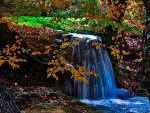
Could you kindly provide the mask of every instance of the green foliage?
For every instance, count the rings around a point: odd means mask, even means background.
[[[68,32],[85,33],[91,33],[95,31],[99,33],[102,32],[103,32],[107,29],[105,28],[110,26],[111,25],[112,25],[114,29],[119,29],[117,28],[123,27],[125,32],[126,31],[131,32],[138,33],[142,30],[135,26],[131,26],[127,24],[118,23],[113,21],[114,20],[109,19],[109,18],[97,21],[98,20],[92,20],[94,21],[87,22],[86,18],[76,18],[78,19],[72,18],[63,19],[65,18],[44,17],[35,17],[25,16],[21,16],[19,17],[12,17],[10,18],[14,19],[14,23],[21,25],[35,26],[42,27],[44,26],[42,25],[46,25],[48,27],[46,28],[57,30],[62,30],[67,33]],[[100,26],[102,27],[99,27]]]
[[[138,2],[130,1],[116,1],[114,5],[110,0],[103,1],[95,0],[82,0],[76,1],[73,6],[69,0],[38,0],[34,1],[26,0],[15,0],[16,7],[17,11],[17,16],[10,17],[5,19],[13,19],[13,24],[24,25],[31,26],[31,27],[35,26],[43,28],[44,33],[48,29],[58,30],[62,30],[66,33],[70,32],[83,33],[95,33],[100,34],[98,33],[104,34],[104,40],[106,44],[106,47],[110,49],[112,55],[119,59],[120,59],[119,53],[128,54],[128,52],[120,50],[119,46],[125,47],[122,43],[125,35],[127,36],[130,34],[141,34],[144,28],[141,17],[143,16],[139,12],[140,8],[138,7],[143,3],[136,1]],[[76,80],[87,81],[82,75],[84,74],[85,70],[79,66],[75,69],[70,68],[67,64],[66,60],[61,53],[65,46],[63,45],[58,48],[54,48],[54,44],[50,43],[50,47],[44,46],[44,51],[35,51],[34,49],[29,53],[34,56],[39,55],[46,54],[54,52],[56,54],[51,54],[51,58],[48,65],[53,65],[53,67],[48,69],[48,77],[52,76],[58,79],[56,75],[57,72],[67,70],[71,71],[73,75],[72,77]],[[23,38],[27,38],[37,36],[36,42],[38,43],[44,41],[48,38],[46,34],[40,33],[42,34],[30,34],[30,29],[26,29],[29,30],[20,34]],[[2,61],[0,63],[3,64],[4,57],[0,53]],[[6,54],[6,48],[0,52]],[[88,70],[85,71],[90,74]],[[22,15],[19,18],[18,15]],[[45,15],[47,17],[41,17]],[[33,45],[36,46],[35,42]],[[9,51],[10,48],[7,47]],[[95,46],[97,47],[97,43]],[[24,52],[23,50],[20,52]],[[27,15],[29,16],[22,16]],[[18,32],[21,33],[23,32]],[[36,48],[40,45],[36,44],[39,45]]]
[[[21,25],[34,26],[43,27],[44,24],[45,26],[46,24],[47,28],[57,30],[63,30],[65,32],[75,32],[82,33],[82,32],[86,33],[90,33],[90,30],[86,27],[88,26],[85,21],[85,18],[79,19],[81,18],[74,19],[76,18],[68,18],[66,19],[62,18],[46,17],[34,17],[26,16],[14,17],[14,16],[9,18],[14,19],[14,23],[17,24]]]
[[[18,25],[16,26],[11,25],[13,24],[8,24],[9,27],[13,27],[12,28],[11,30],[14,30],[20,36],[16,36],[16,41],[12,46],[10,45],[6,45],[0,53],[0,66],[5,64],[8,63],[12,69],[15,69],[20,67],[19,63],[26,62],[27,60],[20,57],[20,56],[28,54],[33,57],[33,56],[36,57],[44,56],[45,59],[46,57],[46,65],[48,65],[47,71],[48,77],[53,77],[57,80],[58,80],[57,73],[61,71],[62,73],[65,71],[70,71],[72,74],[71,78],[73,78],[76,80],[81,81],[88,82],[86,78],[83,76],[84,74],[89,75],[96,75],[95,73],[83,68],[84,67],[78,66],[75,68],[71,68],[68,64],[66,60],[63,55],[65,54],[65,50],[64,50],[68,45],[67,46],[66,43],[63,44],[59,47],[56,46],[55,41],[55,33],[53,30],[49,30],[45,28],[37,27],[31,27],[23,25],[23,26]],[[27,47],[25,48],[24,49],[23,42],[25,42]],[[37,61],[43,64],[43,62],[37,59]],[[74,45],[70,45],[69,44],[70,47]]]

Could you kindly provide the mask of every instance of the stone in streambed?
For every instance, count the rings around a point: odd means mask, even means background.
[[[117,88],[116,89],[116,97],[120,99],[126,99],[132,96],[131,95],[127,90],[126,90],[122,88],[121,89]]]

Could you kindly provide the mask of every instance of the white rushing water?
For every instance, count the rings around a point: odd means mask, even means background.
[[[88,84],[75,81],[74,84],[74,96],[78,97],[82,99],[95,99],[93,100],[107,98],[112,98],[116,97],[115,91],[116,87],[115,85],[113,69],[108,55],[106,49],[101,46],[97,47],[99,48],[97,49],[90,44],[94,41],[100,41],[101,39],[102,38],[92,35],[70,34],[75,38],[84,38],[84,42],[81,42],[77,44],[75,44],[72,50],[68,50],[69,52],[68,54],[70,55],[68,59],[70,62],[73,61],[75,66],[77,64],[86,68],[97,73],[97,77],[96,77],[89,75],[83,75],[88,79],[89,83]]]

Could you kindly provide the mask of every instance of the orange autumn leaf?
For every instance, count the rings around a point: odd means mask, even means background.
[[[13,29],[14,26],[13,25],[11,22],[7,22],[7,24],[10,30]]]

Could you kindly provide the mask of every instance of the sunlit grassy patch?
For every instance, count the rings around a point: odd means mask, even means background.
[[[41,27],[45,26],[50,29],[57,30],[63,30],[65,32],[71,32],[86,33],[90,33],[89,27],[89,23],[85,21],[85,18],[69,18],[65,19],[63,18],[47,17],[35,17],[27,16],[23,16],[15,17],[17,16],[13,16],[9,18],[13,19],[13,23],[16,24],[22,25],[33,26]]]

